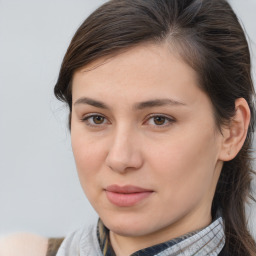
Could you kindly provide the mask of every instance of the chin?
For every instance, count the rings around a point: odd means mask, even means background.
[[[156,229],[149,224],[153,222],[151,222],[144,217],[145,218],[140,218],[137,213],[137,216],[124,216],[121,214],[118,216],[113,216],[109,218],[101,218],[101,219],[106,227],[112,232],[121,236],[131,237],[135,237],[144,236],[153,233],[157,231],[157,227]]]
[[[149,234],[151,234],[150,230],[145,229],[147,228],[141,227],[140,227],[132,225],[123,225],[117,226],[118,225],[113,225],[107,228],[111,231],[116,234],[120,236],[129,237],[136,237],[145,236]]]

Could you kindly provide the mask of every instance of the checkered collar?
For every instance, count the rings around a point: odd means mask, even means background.
[[[218,255],[224,246],[225,240],[224,230],[222,217],[219,216],[208,226],[204,229],[189,233],[183,236],[173,239],[169,241],[146,248],[138,251],[132,254],[131,256],[145,256],[143,255],[152,256],[190,256],[194,255],[201,256],[209,255],[213,256]],[[97,235],[99,243],[103,256],[115,256],[115,253],[111,245],[109,237],[109,230],[104,226],[103,222],[99,219],[97,227]]]

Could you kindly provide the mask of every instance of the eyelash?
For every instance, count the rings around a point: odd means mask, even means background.
[[[150,125],[155,126],[158,128],[163,128],[167,127],[172,124],[176,121],[175,119],[169,116],[167,116],[163,114],[152,114],[150,115],[146,118],[146,121],[148,124],[150,120],[153,120],[154,123],[154,118],[160,118],[164,119],[164,124],[160,124],[158,125],[155,123]]]
[[[100,114],[94,113],[93,114],[89,114],[83,117],[81,120],[83,122],[88,126],[96,128],[100,128],[108,123],[107,119],[107,118]],[[150,126],[154,126],[158,128],[163,128],[168,126],[172,124],[176,121],[175,119],[169,116],[167,116],[163,114],[152,114],[148,116],[147,116],[143,122],[143,125],[152,120],[155,118],[161,118],[164,120],[164,124],[160,124],[158,125],[154,123],[155,124],[149,124]],[[103,123],[97,124],[93,121],[93,118],[99,118],[103,118]],[[91,118],[91,123],[90,121]],[[107,122],[105,122],[106,120]]]
[[[105,124],[96,124],[89,121],[91,119],[99,117],[104,119],[104,121],[107,120],[106,117],[103,116],[103,115],[95,113],[91,114],[89,114],[83,117],[81,120],[83,122],[87,125],[91,127],[99,128],[103,125]]]

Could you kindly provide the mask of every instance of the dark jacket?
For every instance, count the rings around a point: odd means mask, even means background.
[[[231,256],[228,252],[226,248],[224,247],[221,252],[220,252],[218,256]],[[233,256],[234,256],[234,255],[233,254]]]

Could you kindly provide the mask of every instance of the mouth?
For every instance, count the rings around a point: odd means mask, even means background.
[[[110,203],[111,203],[119,207],[130,207],[135,205],[149,197],[154,191],[152,190],[147,189],[134,186],[127,185],[125,186],[124,186],[113,185],[109,186],[105,189],[106,195]]]

